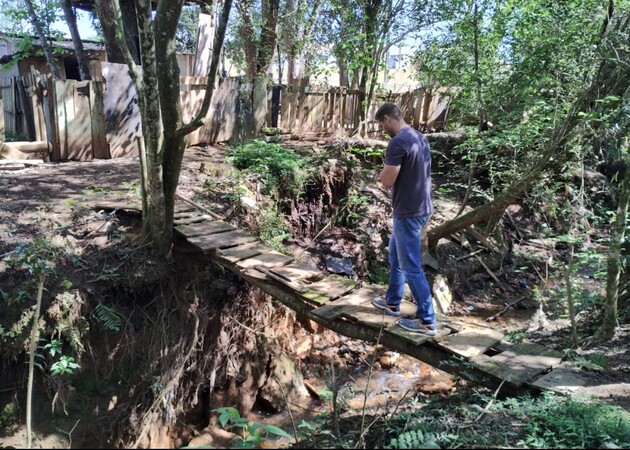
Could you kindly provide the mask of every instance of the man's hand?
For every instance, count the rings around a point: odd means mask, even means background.
[[[379,176],[379,180],[384,188],[389,188],[393,186],[395,182],[400,171],[400,165],[396,166],[389,165],[385,165],[381,172]]]

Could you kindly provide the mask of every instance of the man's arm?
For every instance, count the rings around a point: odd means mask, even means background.
[[[379,176],[379,180],[383,186],[383,187],[388,188],[392,187],[394,184],[400,171],[400,165],[395,166],[391,165],[385,165],[381,172]]]

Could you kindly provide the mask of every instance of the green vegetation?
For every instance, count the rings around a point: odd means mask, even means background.
[[[259,177],[262,184],[261,192],[279,199],[287,197],[292,198],[303,192],[304,184],[313,172],[313,167],[308,158],[303,157],[279,144],[267,143],[258,139],[230,150],[229,159],[236,168]]]

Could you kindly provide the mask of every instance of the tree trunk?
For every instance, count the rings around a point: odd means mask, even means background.
[[[24,0],[32,23],[36,30],[42,45],[46,58],[51,70],[51,73],[54,79],[61,79],[60,74],[55,59],[52,48],[45,34],[43,26],[34,9],[32,0]]]
[[[95,0],[95,7],[103,32],[103,37],[105,41],[105,45],[108,62],[123,64],[126,64],[127,62],[123,48],[117,39],[116,10],[114,3],[109,0]],[[123,36],[124,30],[118,30]]]
[[[256,72],[256,59],[257,53],[256,46],[254,41],[255,31],[251,14],[252,5],[251,0],[237,0],[237,6],[241,20],[239,31],[240,36],[244,44],[244,50],[247,67],[247,79],[251,81],[255,78]]]
[[[66,22],[70,31],[77,57],[80,74],[82,80],[91,80],[88,61],[84,50],[83,45],[77,25],[76,15],[70,3],[70,0],[61,0],[61,4],[63,9]]]
[[[263,25],[261,30],[260,41],[256,61],[256,75],[265,75],[271,63],[274,49],[276,45],[277,37],[277,24],[280,0],[263,0]]]
[[[601,340],[610,340],[614,335],[617,325],[617,310],[619,295],[620,275],[622,270],[621,261],[621,250],[625,238],[626,222],[626,217],[628,212],[630,200],[630,165],[626,169],[624,178],[620,186],[620,194],[608,258],[606,297],[602,324],[595,336]]]
[[[121,11],[124,30],[125,41],[135,63],[137,64],[141,64],[140,51],[140,45],[138,25],[138,14],[136,10],[135,2],[131,0],[121,2]]]
[[[163,142],[159,153],[163,156],[163,177],[165,220],[164,238],[170,242],[172,235],[175,195],[185,147],[185,136],[177,132],[183,125],[180,97],[179,74],[179,68],[176,57],[176,29],[183,5],[185,0],[171,0],[158,3],[158,7],[155,25],[155,50],[157,62],[158,80],[162,116]]]

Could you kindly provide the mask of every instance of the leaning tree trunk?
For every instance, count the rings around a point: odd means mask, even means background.
[[[25,1],[31,22],[36,30],[42,45],[46,58],[51,70],[51,73],[54,79],[61,79],[60,74],[54,56],[52,47],[46,37],[43,26],[34,9],[32,0],[25,0]]]
[[[486,222],[502,214],[508,206],[530,190],[541,178],[545,174],[557,174],[570,157],[570,153],[567,144],[574,135],[582,116],[587,114],[597,106],[596,99],[612,95],[622,97],[627,88],[627,81],[630,77],[630,66],[617,63],[614,58],[606,58],[601,62],[600,66],[589,87],[583,95],[578,96],[571,109],[560,126],[556,129],[552,138],[543,154],[536,160],[526,165],[531,168],[525,171],[522,177],[502,190],[494,200],[465,214],[434,228],[428,233],[429,249],[434,252],[439,240],[479,222]]]
[[[69,0],[61,0],[61,4],[63,9],[65,18],[71,35],[76,55],[77,55],[78,63],[80,74],[82,80],[91,80],[88,62],[83,46],[83,45],[77,25],[76,15],[72,6]]]
[[[620,280],[621,268],[621,250],[625,239],[626,221],[630,200],[630,164],[626,169],[624,178],[620,186],[620,191],[619,202],[616,215],[608,258],[607,277],[606,298],[602,324],[596,334],[596,338],[600,340],[608,340],[613,337],[617,326],[617,310],[619,295]]]

